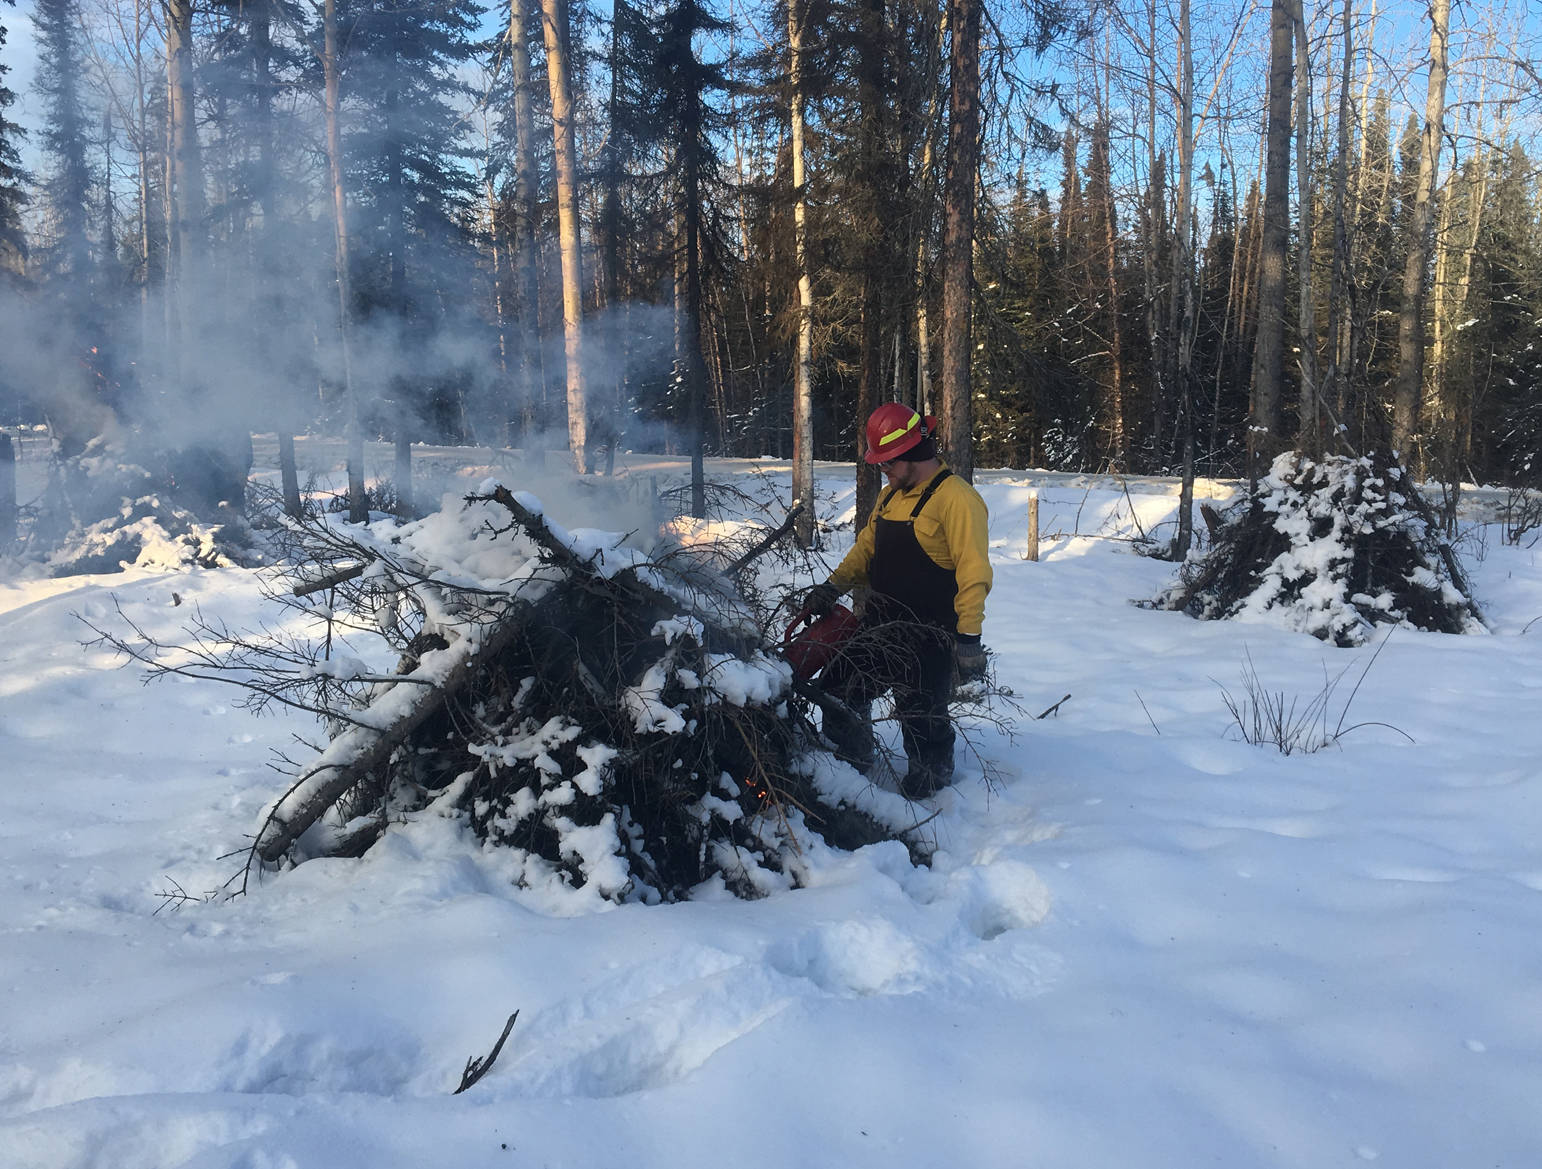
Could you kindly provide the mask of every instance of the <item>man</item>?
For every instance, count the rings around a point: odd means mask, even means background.
[[[863,612],[861,632],[822,674],[822,686],[853,712],[851,716],[827,710],[823,728],[842,758],[865,771],[871,764],[874,748],[870,711],[872,699],[892,688],[909,768],[900,789],[910,799],[927,798],[952,780],[955,733],[947,711],[955,676],[972,681],[985,675],[986,657],[981,638],[985,599],[991,586],[986,506],[975,488],[942,465],[934,436],[936,420],[895,402],[877,408],[867,422],[867,462],[880,465],[889,483],[851,551],[826,581],[810,590],[804,606],[816,614],[828,613],[842,594],[862,584],[871,590]]]

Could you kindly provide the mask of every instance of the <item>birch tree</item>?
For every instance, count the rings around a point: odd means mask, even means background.
[[[350,346],[351,284],[346,190],[343,167],[340,115],[340,69],[337,0],[324,0],[322,11],[323,37],[321,52],[324,92],[324,113],[329,186],[335,246],[334,259],[338,306],[338,339],[344,399],[349,522],[367,523],[368,511],[364,477],[363,436],[356,390],[353,380]]]
[[[1412,461],[1423,391],[1425,344],[1423,315],[1427,273],[1433,248],[1434,195],[1443,128],[1448,67],[1450,0],[1431,0],[1427,95],[1419,152],[1419,163],[1402,285],[1403,295],[1398,334],[1398,369],[1395,381],[1391,440],[1393,448],[1406,461]]]
[[[580,475],[589,473],[587,442],[587,387],[584,364],[583,285],[576,134],[576,110],[571,78],[570,22],[567,0],[541,0],[542,23],[552,110],[554,154],[562,281],[568,441],[575,469]]]
[[[797,288],[796,352],[793,363],[793,502],[804,506],[794,526],[799,546],[813,548],[816,530],[813,470],[812,380],[813,296],[808,250],[807,189],[804,132],[804,32],[808,9],[807,0],[788,0],[789,112],[794,235],[794,258]]]

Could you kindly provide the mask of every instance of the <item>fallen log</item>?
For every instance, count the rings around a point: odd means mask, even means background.
[[[414,671],[402,679],[430,685],[394,685],[361,713],[360,721],[380,724],[352,726],[332,741],[316,765],[309,769],[269,811],[252,846],[252,856],[268,863],[276,862],[344,794],[388,762],[392,754],[409,740],[413,733],[465,687],[485,664],[495,659],[519,636],[527,606],[521,603],[475,638],[467,637],[446,649],[428,652]]]

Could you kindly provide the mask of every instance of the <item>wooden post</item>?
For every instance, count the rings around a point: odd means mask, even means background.
[[[1039,560],[1039,491],[1035,489],[1030,492],[1028,504],[1028,525],[1027,542],[1024,555],[1025,560],[1036,562]]]

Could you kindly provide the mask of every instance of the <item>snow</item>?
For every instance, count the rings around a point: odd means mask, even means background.
[[[585,900],[511,848],[481,848],[453,815],[421,813],[358,860],[317,859],[266,878],[243,898],[163,904],[160,892],[217,890],[282,781],[266,764],[316,727],[290,713],[255,719],[235,709],[229,687],[175,676],[149,687],[86,637],[74,614],[111,623],[116,603],[151,635],[174,640],[192,604],[240,629],[268,613],[251,570],[219,569],[0,582],[0,1159],[3,1169],[507,1166],[932,1166],[1157,1169],[1387,1165],[1422,1168],[1535,1165],[1542,1072],[1542,720],[1536,719],[1542,571],[1538,550],[1471,538],[1462,545],[1493,635],[1469,638],[1399,629],[1385,642],[1341,650],[1272,622],[1204,622],[1132,605],[1168,584],[1172,566],[1134,555],[1126,538],[1170,522],[1177,494],[1167,486],[985,471],[996,579],[984,631],[998,673],[1024,706],[1014,742],[993,726],[972,727],[955,786],[917,806],[822,756],[808,762],[822,791],[844,786],[892,814],[924,820],[939,846],[930,868],[915,868],[896,842],[837,854],[804,829],[803,889],[767,880],[764,899],[746,903],[709,888],[687,905],[610,907],[594,892]],[[1348,664],[1351,681],[1378,650],[1333,746],[1291,755],[1241,742],[1221,699],[1250,661],[1262,686],[1308,702]],[[569,843],[597,883],[624,879],[606,860],[625,823],[610,822]],[[504,539],[448,570],[488,581],[530,570]],[[484,1056],[514,1009],[521,1015],[492,1071],[467,1093],[452,1095],[468,1056]],[[820,514],[850,513],[850,469],[819,471]],[[396,530],[422,550],[465,521],[444,514]],[[1041,493],[1041,561],[1024,561],[1027,495]],[[785,464],[753,462],[759,478],[787,490]],[[526,751],[561,738],[561,727],[530,727]],[[598,773],[609,748],[585,743],[583,759]],[[550,518],[574,524],[532,483]]]

